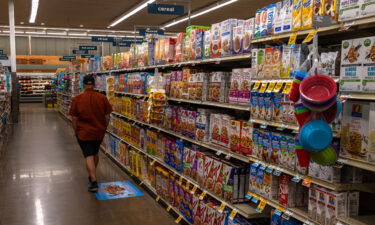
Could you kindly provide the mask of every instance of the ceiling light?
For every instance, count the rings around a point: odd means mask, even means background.
[[[198,12],[191,14],[190,18],[194,18],[210,12],[225,6],[238,1],[239,0],[230,0],[222,3],[218,3],[213,6]],[[184,17],[184,18],[174,21],[170,22],[163,26],[163,28],[167,28],[173,26],[177,24],[188,20],[189,19],[188,17]]]
[[[25,23],[24,22],[20,22],[21,25]]]
[[[147,5],[152,3],[156,1],[154,0],[146,0],[142,2],[139,5],[129,12],[127,12],[122,15],[117,19],[110,24],[107,28],[115,26],[126,19],[138,12],[146,7],[147,7]]]
[[[83,33],[68,33],[69,36],[87,36],[87,33],[85,32]]]
[[[81,24],[80,27],[84,27],[85,26]]]
[[[88,36],[98,36],[105,37],[108,35],[102,34],[88,34]]]
[[[48,32],[47,35],[65,35],[68,33],[64,32]]]
[[[25,34],[47,34],[44,32],[34,32],[29,31],[25,32]]]
[[[36,18],[39,5],[39,0],[32,0],[31,12],[29,20],[29,23],[35,23]]]
[[[41,23],[42,26],[46,25],[44,24],[46,23]]]

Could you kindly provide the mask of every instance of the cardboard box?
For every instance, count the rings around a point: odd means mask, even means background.
[[[348,192],[347,203],[347,216],[350,217],[355,217],[359,215],[359,197],[360,193],[356,191],[352,192]]]
[[[368,92],[375,92],[375,37],[368,37],[366,38],[362,38],[362,53],[360,56],[361,60],[363,64],[363,78],[362,82],[363,86],[363,91]]]
[[[244,29],[243,46],[243,53],[250,53],[251,51],[251,44],[254,34],[255,22],[255,18],[252,18],[245,20],[244,25]]]
[[[238,98],[238,102],[239,104],[248,105],[250,104],[250,99],[251,83],[251,79],[255,77],[256,75],[256,69],[252,68],[244,68],[242,70],[240,82],[240,89]]]
[[[240,139],[239,152],[240,154],[248,156],[252,155],[252,144],[253,128],[253,124],[248,123],[244,121],[243,121],[241,125]]]
[[[222,115],[220,114],[211,114],[210,117],[210,139],[211,143],[218,144],[222,143],[221,142],[221,123]]]
[[[230,125],[230,121],[232,118],[231,116],[227,115],[222,115],[221,122],[221,127],[220,142],[219,144],[224,147],[228,149],[230,148],[230,139],[229,133]]]
[[[292,208],[296,206],[295,194],[296,192],[296,185],[298,185],[294,182],[290,180],[292,179],[289,175],[283,174],[281,174],[279,178],[279,203],[284,206]]]
[[[326,207],[327,203],[327,199],[328,197],[325,191],[326,190],[324,190],[320,188],[316,188],[317,192],[318,200],[317,204],[317,208],[316,221],[317,221],[321,224],[325,224]]]
[[[312,185],[309,189],[309,193],[308,208],[308,215],[310,219],[316,220],[317,216],[317,200],[318,196],[317,195],[317,191],[315,187],[315,186]]]
[[[215,23],[217,24],[212,24],[211,33],[210,53],[210,57],[213,58],[220,57],[221,55],[221,28],[220,23]]]
[[[347,0],[341,0],[339,4],[340,4],[339,9],[340,9],[338,19],[340,21],[344,21],[353,20],[359,18],[360,14],[360,7],[362,4],[362,0],[353,1]],[[331,0],[330,2],[335,3],[333,2],[336,2]]]
[[[233,27],[237,26],[237,19],[228,19],[220,23],[221,27],[221,56],[226,56],[231,55],[232,44],[233,36]]]
[[[205,165],[205,158],[206,158],[204,153],[202,152],[197,152],[197,156],[196,154],[197,160],[197,180],[198,184],[202,187],[204,187],[205,179],[205,175],[204,171]]]
[[[274,16],[274,21],[273,32],[274,34],[278,34],[283,32],[283,2],[281,1],[279,2],[276,3],[276,4]]]
[[[230,80],[229,98],[229,103],[236,103],[238,102],[239,92],[241,85],[242,69],[233,69],[232,72]]]
[[[231,50],[232,54],[242,54],[243,52],[243,47],[244,31],[244,27],[242,26],[234,26],[233,29],[232,34],[233,32],[233,37],[231,46],[232,46]]]
[[[209,110],[199,108],[201,109],[198,109],[195,125],[196,127],[196,136],[195,134],[196,140],[203,142],[208,142],[210,134],[209,131],[210,118],[209,114]]]
[[[291,32],[293,23],[293,0],[283,0],[283,19],[282,17],[283,32]]]
[[[361,2],[362,4],[360,8],[360,17],[366,17],[375,15],[375,7],[374,0],[362,0]]]
[[[242,122],[237,120],[230,120],[229,135],[229,142],[230,150],[236,153],[240,153],[240,140],[241,136]]]
[[[337,221],[336,218],[341,217],[347,217],[347,193],[345,192],[339,192],[341,193],[331,191],[327,193],[327,200],[325,216],[325,225],[335,225]]]

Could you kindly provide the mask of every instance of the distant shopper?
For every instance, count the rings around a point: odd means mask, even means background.
[[[105,95],[98,93],[94,91],[95,79],[91,76],[85,76],[83,80],[85,91],[73,98],[69,112],[73,120],[73,126],[79,144],[83,152],[85,158],[87,171],[88,171],[90,184],[88,190],[95,193],[98,189],[98,186],[96,174],[96,170],[99,161],[98,152],[106,131],[109,121],[112,108]]]

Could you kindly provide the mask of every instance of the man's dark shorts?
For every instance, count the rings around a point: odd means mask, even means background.
[[[84,141],[77,139],[80,146],[82,150],[83,154],[85,158],[89,156],[93,156],[97,154],[99,151],[100,146],[102,142],[102,140],[96,140]]]

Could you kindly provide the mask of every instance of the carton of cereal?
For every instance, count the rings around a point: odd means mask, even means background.
[[[375,1],[373,0],[362,0],[362,4],[360,8],[360,16],[362,17],[366,17],[375,15]]]
[[[340,1],[340,7],[338,19],[340,21],[344,21],[353,20],[359,18],[360,12],[360,8],[362,1],[360,0],[344,0]]]
[[[327,200],[325,216],[325,224],[328,225],[335,225],[337,222],[337,218],[340,217],[347,217],[347,206],[346,208],[347,202],[347,193],[343,192],[339,193],[340,192],[328,191],[327,192]]]
[[[301,29],[308,29],[312,27],[313,23],[313,1],[315,0],[302,0],[302,24]]]
[[[369,37],[367,38],[363,38],[362,45],[362,52],[365,53],[361,55],[361,60],[363,63],[363,82],[362,80],[363,87],[363,91],[368,92],[375,92],[375,37]]]
[[[274,23],[273,32],[274,34],[278,34],[283,32],[282,25],[283,7],[283,2],[281,1],[276,3],[274,18]]]
[[[302,23],[302,0],[293,0],[293,9],[292,16],[293,20],[292,27],[292,31],[297,31],[301,29]]]
[[[230,80],[229,100],[229,103],[237,103],[238,101],[240,86],[241,77],[242,73],[242,69],[233,69],[232,72]]]
[[[260,38],[261,36],[261,19],[262,9],[257,9],[255,15],[254,33],[254,35],[253,37],[256,39],[256,38]]]
[[[213,143],[218,144],[222,143],[220,142],[221,138],[221,125],[222,115],[220,114],[213,114],[213,112],[210,116],[210,141]]]
[[[257,65],[256,63],[257,67],[256,69],[257,74],[256,77],[259,78],[264,78],[264,72],[265,56],[265,49],[258,49],[257,54]]]
[[[222,168],[222,164],[219,159],[214,159],[213,163],[212,163],[210,171],[208,177],[206,181],[206,188],[210,191],[218,195],[219,196],[221,196],[222,190],[222,183],[218,182],[217,181],[221,172]]]
[[[241,125],[242,125],[241,121],[235,120],[230,120],[229,135],[229,140],[230,150],[234,152],[239,153],[240,140],[241,134]]]
[[[211,30],[207,30],[205,31],[204,32],[204,37],[203,35],[204,40],[203,47],[204,51],[203,52],[203,58],[210,58],[210,50],[211,34]]]
[[[265,7],[261,9],[260,22],[260,31],[261,37],[266,37],[268,35],[267,22],[267,7]]]
[[[197,158],[197,181],[199,185],[203,187],[204,186],[205,178],[204,172],[205,164],[205,158],[206,158],[204,153],[202,152],[197,152],[196,156]]]
[[[214,58],[216,57],[220,57],[221,55],[221,28],[220,23],[217,23],[212,25],[211,34],[210,52],[210,57]]]
[[[259,118],[259,104],[258,100],[259,96],[259,90],[261,85],[261,81],[260,83],[259,81],[255,83],[251,91],[250,96],[251,94],[251,100],[250,98],[251,104],[251,117],[257,119]]]
[[[272,66],[273,52],[273,48],[265,48],[264,66],[263,72],[264,76],[264,78],[271,78],[272,76]]]
[[[210,119],[209,112],[207,109],[200,109],[202,108],[198,109],[195,125],[196,135],[195,133],[196,140],[203,142],[208,142],[209,134],[209,124]]]
[[[254,34],[255,18],[251,18],[244,21],[244,27],[243,31],[244,35],[243,40],[243,53],[250,53],[251,51],[251,42],[254,37],[253,36]]]
[[[238,98],[238,102],[241,104],[248,105],[250,104],[250,98],[251,84],[251,80],[256,74],[256,69],[254,68],[246,68],[242,69],[242,75],[240,81],[240,89]]]
[[[214,159],[211,157],[206,155],[205,157],[204,164],[204,186],[206,189],[212,185],[212,178],[209,182],[208,179],[209,178],[212,165],[214,163]]]
[[[272,4],[267,7],[267,35],[273,35],[274,33],[274,17],[276,9],[276,4]]]
[[[289,78],[290,76],[291,64],[291,60],[292,48],[286,45],[283,45],[282,50],[282,60],[280,72],[280,77],[283,78]]]
[[[275,46],[274,48],[273,46],[272,63],[272,67],[271,71],[273,79],[274,78],[280,78],[281,74],[280,74],[282,58],[282,46]]]
[[[220,145],[222,145],[224,147],[229,149],[229,135],[230,123],[231,117],[227,115],[222,115],[221,122],[221,130],[220,141]]]
[[[283,3],[283,7],[282,24],[282,31],[285,32],[289,32],[292,30],[293,14],[293,0],[284,0]]]
[[[340,75],[341,73],[340,88],[341,91],[362,91],[362,84],[361,80],[363,72],[363,65],[361,59],[364,57],[361,55],[366,53],[362,49],[364,48],[362,44],[363,39],[361,38],[359,39],[345,40],[342,42],[341,61],[341,68]]]
[[[296,183],[292,181],[290,176],[285,174],[281,174],[279,178],[279,203],[284,206],[287,207],[291,207],[291,208],[295,207],[295,201]]]
[[[235,19],[228,19],[222,22],[221,23],[221,56],[227,56],[231,54],[231,53],[232,45],[231,47],[233,36],[233,27],[237,25],[237,20]]]
[[[242,26],[235,26],[237,27],[233,27],[233,32],[232,47],[231,52],[232,50],[232,54],[241,54],[243,51],[243,45],[244,31],[244,27]]]
[[[338,4],[338,0],[325,0],[324,3],[324,15],[326,16],[330,16],[332,19],[337,21],[338,17],[338,8],[339,8]],[[356,1],[358,0],[353,0]]]

